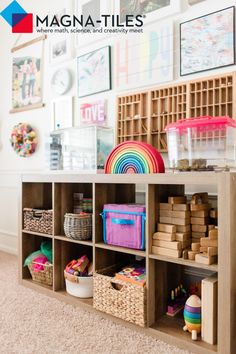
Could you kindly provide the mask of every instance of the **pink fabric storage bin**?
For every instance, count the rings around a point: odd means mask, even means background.
[[[145,223],[146,215],[145,210],[146,210],[144,205],[132,204],[106,204],[101,215],[103,219],[103,233],[104,243],[128,248],[137,249],[145,249]]]

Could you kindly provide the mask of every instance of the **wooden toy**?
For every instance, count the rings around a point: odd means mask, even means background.
[[[183,243],[174,241],[172,242],[160,240],[153,240],[152,245],[154,246],[166,248],[178,250],[181,250],[182,248],[182,244]]]
[[[181,250],[177,250],[169,249],[161,247],[152,246],[152,253],[157,255],[161,255],[169,257],[177,258],[181,258],[182,254]]]
[[[187,293],[185,289],[183,287],[181,283],[178,287],[171,291],[171,295],[170,300],[168,303],[167,309],[167,313],[166,314],[171,317],[174,317],[184,309],[185,302],[187,298]]]
[[[160,222],[157,226],[158,231],[162,232],[171,233],[176,233],[177,229],[176,231],[176,226],[174,225],[160,224]]]
[[[208,226],[206,225],[192,224],[192,231],[198,233],[206,233],[208,228]]]
[[[197,252],[201,251],[200,250],[200,243],[192,243],[191,246],[192,251]]]
[[[162,210],[167,210],[171,211],[173,209],[173,205],[168,203],[160,203],[159,205],[159,209]]]
[[[197,193],[193,194],[192,198],[191,199],[191,205],[208,204],[208,193],[204,192],[202,193]]]
[[[177,225],[176,228],[176,232],[179,233],[187,233],[191,231],[191,226],[190,224],[188,225]]]
[[[190,233],[176,233],[176,241],[180,241],[183,242],[189,240],[191,236],[190,237]]]
[[[168,203],[171,204],[184,204],[188,201],[187,200],[185,196],[177,196],[175,197],[169,197],[168,199]]]
[[[209,223],[209,219],[204,217],[202,218],[191,217],[191,224],[198,225],[207,225]]]
[[[173,204],[173,211],[189,211],[190,209],[190,205],[188,204]]]
[[[200,298],[196,295],[191,295],[186,302],[184,309],[184,315],[185,325],[183,328],[184,331],[189,331],[192,335],[192,340],[197,340],[197,335],[202,332],[201,331],[201,302]]]
[[[156,232],[155,234],[154,232],[153,239],[156,240],[170,241],[169,242],[175,241],[176,237],[175,234],[166,233],[162,232]]]
[[[195,260],[197,263],[206,264],[204,265],[209,265],[217,263],[217,256],[209,256],[206,254],[197,254],[195,258]]]
[[[188,251],[188,259],[194,261],[195,261],[195,256],[196,256],[198,252],[193,251],[189,250],[191,251]]]
[[[214,276],[210,277],[202,280],[201,301],[202,299],[202,330],[201,332],[202,340],[210,344],[217,344],[217,302],[218,304],[217,297],[218,278]]]

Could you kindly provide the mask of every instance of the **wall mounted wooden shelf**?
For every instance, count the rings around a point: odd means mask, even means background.
[[[148,321],[147,328],[142,329],[123,321],[101,313],[103,317],[109,318],[121,324],[154,336],[169,343],[198,354],[209,354],[215,352],[221,354],[235,354],[236,342],[236,289],[235,285],[236,263],[235,253],[236,245],[236,173],[191,173],[144,175],[67,175],[63,174],[47,175],[22,175],[21,210],[25,207],[53,208],[53,235],[49,236],[27,231],[20,229],[19,246],[19,278],[21,284],[74,305],[82,306],[90,311],[94,311],[92,299],[82,300],[72,297],[66,293],[63,275],[63,269],[72,258],[87,254],[93,261],[95,271],[123,260],[130,262],[137,256],[142,256],[146,259],[147,279],[147,293],[148,297],[147,306]],[[183,195],[186,188],[193,185],[205,191],[213,185],[216,187],[218,204],[219,220],[219,264],[210,266],[202,265],[186,260],[153,255],[151,251],[151,243],[158,219],[158,211],[159,203],[166,200],[169,195]],[[196,342],[192,342],[190,334],[182,331],[183,318],[169,318],[165,315],[167,296],[173,279],[184,279],[186,272],[205,274],[218,273],[218,345],[208,345],[200,339]],[[146,224],[146,251],[124,249],[119,247],[104,245],[102,237],[102,221],[100,216],[104,203],[132,203],[136,201],[136,185],[144,184],[145,194],[147,219]],[[73,192],[83,192],[93,197],[93,236],[91,241],[75,241],[65,237],[63,229],[63,217],[65,212],[72,212]],[[32,252],[38,249],[40,245],[47,238],[52,240],[53,250],[53,287],[48,287],[32,282],[28,268],[23,267],[24,259]]]
[[[211,116],[228,116],[236,119],[236,105],[235,101],[236,89],[236,72],[226,74],[219,76],[212,76],[192,81],[183,82],[173,85],[162,86],[148,90],[144,92],[136,92],[118,97],[117,132],[117,144],[129,140],[133,140],[147,142],[153,145],[161,152],[167,152],[167,145],[165,129],[166,125],[188,117],[194,117],[210,115]]]

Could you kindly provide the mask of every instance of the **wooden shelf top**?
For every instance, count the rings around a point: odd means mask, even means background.
[[[98,174],[79,174],[75,172],[66,173],[63,171],[57,171],[56,173],[52,171],[48,171],[48,173],[30,174],[26,174],[22,175],[22,182],[27,183],[88,183],[121,184],[155,184],[176,185],[180,184],[185,185],[185,184],[204,185],[217,185],[220,177],[223,174],[231,173],[229,172],[168,172],[164,174],[105,174],[104,173]]]
[[[95,246],[96,248],[107,249],[107,250],[119,252],[134,255],[144,257],[146,257],[146,251],[132,249],[121,247],[116,246],[112,246],[102,243],[104,242],[98,242],[100,243],[96,243]]]
[[[53,236],[48,234],[38,233],[39,232],[30,231],[23,229],[22,231],[23,233],[32,235],[37,236],[45,237],[49,238],[53,238]]]
[[[90,240],[86,241],[71,239],[65,236],[56,235],[58,236],[54,236],[54,239],[62,241],[74,243],[88,246],[93,246],[93,242]]]
[[[188,260],[186,260],[182,258],[175,258],[164,256],[151,254],[150,256],[149,254],[149,258],[158,260],[172,263],[181,265],[188,266],[196,268],[208,270],[214,272],[218,272],[218,264],[210,265],[206,265],[198,263],[194,261]]]

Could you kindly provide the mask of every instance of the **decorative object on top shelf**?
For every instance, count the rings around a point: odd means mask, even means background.
[[[35,131],[29,124],[25,123],[19,123],[18,125],[14,126],[14,127],[11,133],[11,137],[10,141],[13,148],[17,155],[21,157],[28,157],[32,155],[36,150],[37,144],[38,143],[37,136]]]
[[[73,97],[71,96],[65,96],[52,100],[51,105],[51,115],[52,123],[51,130],[53,131],[62,129],[71,128],[73,125]]]
[[[70,36],[58,36],[56,35],[50,39],[50,64],[55,64],[71,59],[72,54],[72,50]]]
[[[145,232],[146,210],[145,205],[125,204],[106,204],[101,215],[103,219],[103,235],[104,243],[106,244],[129,248],[136,249],[145,249]]]
[[[145,16],[144,23],[145,24],[149,22],[155,21],[158,19],[163,19],[163,18],[174,14],[180,11],[180,0],[159,0],[155,1],[151,0],[144,0],[146,1],[140,0],[116,0],[115,3],[116,8],[115,9],[115,13],[120,15],[120,22],[122,23],[126,21],[126,16],[131,15],[136,16],[140,15]]]
[[[194,73],[231,65],[235,64],[235,30],[234,26],[235,22],[235,7],[233,6],[228,8],[212,13],[203,16],[180,24],[180,34],[181,40],[180,48],[181,66],[180,75],[182,76]]]
[[[12,87],[12,108],[10,113],[14,113],[29,110],[43,107],[42,99],[43,75],[43,55],[44,41],[46,38],[46,36],[42,36],[40,37],[20,45],[11,49],[14,54],[13,58]]]
[[[89,53],[87,53],[77,58],[78,72],[78,96],[83,97],[91,95],[97,93],[111,90],[111,47],[109,46],[104,47]]]
[[[166,127],[168,143],[168,152],[170,168],[178,169],[180,171],[211,171],[219,168],[226,169],[229,167],[236,165],[235,155],[236,141],[236,121],[228,117],[210,117],[200,117],[181,120],[175,123],[170,124]]]
[[[51,80],[51,86],[54,92],[59,95],[62,95],[66,93],[71,89],[72,85],[72,75],[69,69],[63,68],[61,68],[54,73]]]
[[[192,340],[197,340],[197,335],[202,332],[201,331],[201,302],[200,298],[196,295],[193,295],[189,297],[189,298],[186,302],[184,310],[184,315],[185,325],[183,329],[185,331],[189,331],[192,335]]]
[[[160,154],[154,147],[149,144],[135,141],[127,141],[116,146],[110,154],[107,159],[105,169],[105,173],[116,174],[136,173],[140,174],[157,173],[164,173],[165,169],[164,162]]]
[[[88,103],[84,103],[80,105],[80,111],[81,121],[82,125],[98,125],[104,126],[106,123],[107,114],[106,111],[107,107],[107,103],[106,100],[100,100],[94,102]]]

